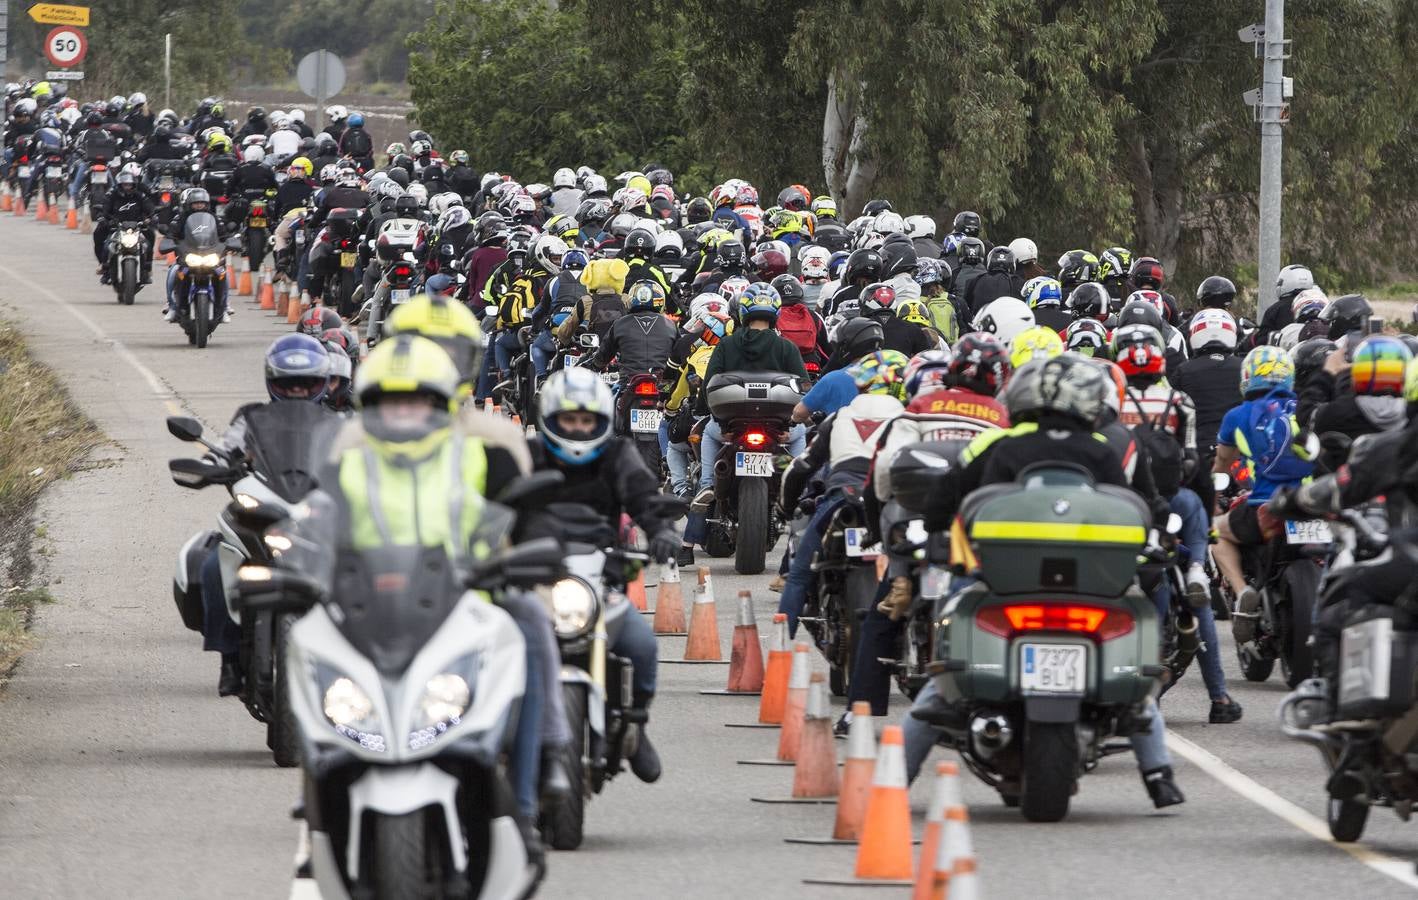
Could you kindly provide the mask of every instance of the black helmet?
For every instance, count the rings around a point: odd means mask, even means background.
[[[420,218],[420,208],[417,198],[410,194],[403,194],[396,198],[393,207],[394,215],[399,218]]]
[[[1117,328],[1134,324],[1143,324],[1148,325],[1155,329],[1159,335],[1165,336],[1167,332],[1163,318],[1156,308],[1148,303],[1140,300],[1125,304],[1117,315]]]
[[[255,106],[248,111],[247,120],[253,122],[259,119],[264,119],[266,115],[266,112],[263,107]]]
[[[490,211],[478,217],[475,230],[479,246],[487,246],[501,242],[506,236],[506,223],[502,215],[494,211]]]
[[[1015,261],[1013,253],[1005,246],[997,246],[988,252],[987,272],[994,273],[1013,274],[1015,270]]]
[[[317,147],[318,155],[325,156],[337,156],[339,151],[338,145],[332,137],[326,136],[318,140]]]
[[[836,345],[828,368],[839,368],[881,348],[884,338],[882,327],[877,320],[866,317],[858,317],[846,321],[838,327],[835,338]]]
[[[95,111],[88,114],[85,119],[85,125],[91,128],[100,127],[105,123],[102,115]]]
[[[422,141],[432,145],[433,141],[429,133],[423,130],[414,130],[409,133],[408,138],[410,143]]]
[[[619,258],[647,260],[653,255],[656,244],[656,237],[646,228],[635,228],[626,235]]]
[[[713,209],[706,197],[695,197],[689,203],[686,210],[686,219],[689,224],[695,224],[709,221],[712,217]]]
[[[412,175],[414,170],[414,160],[406,154],[398,154],[391,159],[389,169],[402,168]]]
[[[442,180],[445,176],[444,167],[435,160],[426,165],[420,174],[420,180],[425,182]]]
[[[1314,338],[1300,342],[1290,352],[1295,368],[1295,384],[1300,384],[1324,365],[1325,360],[1338,346],[1335,341],[1325,338]]]
[[[981,218],[978,213],[971,211],[962,211],[954,217],[952,228],[954,232],[977,238],[981,230]]]
[[[1100,319],[1108,314],[1110,306],[1110,296],[1104,286],[1096,282],[1086,282],[1077,286],[1068,296],[1066,304],[1075,319],[1082,318]]]
[[[771,280],[771,286],[777,290],[784,307],[798,304],[804,301],[804,294],[802,283],[794,276],[790,274],[783,274]]]
[[[110,118],[118,118],[122,116],[124,110],[121,104],[111,101],[105,107],[105,114]]]
[[[890,277],[903,272],[914,273],[918,260],[914,244],[907,235],[897,232],[888,235],[879,248],[885,267],[882,277]]]
[[[1099,260],[1092,252],[1085,250],[1073,250],[1064,254],[1058,261],[1059,271],[1058,278],[1066,294],[1071,293],[1072,289],[1082,283],[1096,280],[1100,267]]]
[[[848,259],[842,277],[843,284],[853,284],[859,279],[865,279],[868,283],[880,280],[885,270],[885,260],[881,252],[872,248],[861,248],[852,252]]]
[[[958,250],[958,257],[961,263],[966,263],[978,265],[984,262],[986,255],[986,249],[983,241],[976,237],[967,237],[961,241]]]
[[[1373,314],[1373,310],[1366,298],[1360,294],[1349,294],[1333,299],[1320,315],[1320,319],[1330,324],[1328,337],[1332,340],[1336,340],[1351,332],[1361,330]]]
[[[718,261],[722,267],[743,270],[747,262],[747,255],[744,245],[738,240],[726,240],[718,245],[717,252]]]
[[[388,177],[402,188],[408,187],[411,182],[411,177],[409,171],[400,167],[391,167],[387,172]]]
[[[863,208],[862,215],[874,217],[880,213],[886,211],[891,211],[893,208],[889,201],[882,199],[874,199],[868,201]]]
[[[1234,300],[1237,292],[1234,284],[1231,280],[1221,276],[1214,275],[1206,278],[1199,286],[1196,293],[1196,299],[1202,307],[1220,308],[1225,309],[1230,307]]]

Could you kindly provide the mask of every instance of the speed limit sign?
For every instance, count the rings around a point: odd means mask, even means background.
[[[45,41],[45,52],[48,59],[55,66],[65,68],[80,64],[86,56],[87,42],[80,28],[69,26],[58,26],[49,32]]]

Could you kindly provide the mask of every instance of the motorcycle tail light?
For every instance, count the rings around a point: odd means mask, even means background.
[[[753,430],[744,433],[744,441],[747,446],[755,448],[760,448],[766,445],[768,440],[767,434],[760,430]]]
[[[1033,602],[986,607],[977,613],[975,621],[982,630],[1006,638],[1022,633],[1037,631],[1050,631],[1089,635],[1105,641],[1126,635],[1134,629],[1134,617],[1127,610],[1072,603]]]
[[[820,365],[816,362],[805,362],[804,365],[806,371],[811,375],[820,371]]]
[[[643,397],[654,396],[658,396],[659,391],[655,382],[647,380],[637,383],[634,389],[635,395]]]
[[[161,202],[164,204],[170,204],[172,196],[170,192],[165,191],[161,195]]]
[[[393,269],[393,275],[397,277],[409,277],[412,273],[411,267],[404,265],[396,265]]]

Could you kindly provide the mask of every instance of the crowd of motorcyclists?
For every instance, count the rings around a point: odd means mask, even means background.
[[[979,214],[962,210],[944,230],[929,215],[904,215],[880,198],[853,212],[799,184],[769,195],[735,178],[698,197],[677,191],[674,173],[655,163],[608,178],[588,166],[559,168],[543,183],[475,169],[466,150],[444,151],[422,130],[376,153],[359,113],[331,106],[318,133],[301,113],[250,109],[239,128],[218,99],[205,100],[184,120],[168,109],[150,114],[144,94],[83,105],[32,83],[6,89],[5,184],[27,203],[36,191],[36,169],[20,177],[18,165],[57,139],[72,155],[71,197],[77,204],[95,164],[118,172],[95,216],[94,251],[107,282],[110,233],[118,222],[139,222],[150,247],[155,228],[179,244],[194,215],[214,214],[224,238],[259,226],[278,273],[312,301],[295,334],[277,339],[265,357],[268,404],[321,404],[340,430],[315,482],[338,510],[337,549],[354,559],[391,547],[435,549],[466,574],[510,545],[547,537],[571,544],[577,521],[608,530],[619,547],[637,527],[650,561],[683,566],[790,532],[771,585],[794,633],[802,622],[826,654],[826,595],[838,589],[827,568],[845,512],[858,509],[856,556],[889,555],[859,606],[841,692],[885,716],[898,644],[925,591],[921,571],[881,512],[900,494],[892,463],[913,448],[949,448],[929,507],[915,519],[927,535],[951,535],[973,500],[1046,466],[1070,468],[1141,503],[1155,561],[1135,574],[1165,637],[1155,691],[1134,710],[1151,725],[1125,729],[1153,804],[1181,804],[1158,701],[1187,669],[1173,643],[1191,635],[1215,725],[1240,721],[1242,707],[1228,692],[1216,621],[1227,616],[1246,678],[1279,660],[1291,684],[1317,703],[1307,724],[1323,730],[1342,720],[1341,637],[1358,611],[1397,606],[1401,628],[1411,617],[1411,515],[1418,442],[1409,438],[1418,405],[1418,338],[1385,330],[1362,295],[1328,296],[1304,265],[1285,266],[1259,323],[1245,316],[1236,284],[1219,274],[1204,278],[1191,298],[1171,294],[1161,261],[1121,246],[1063,251],[1052,266],[1027,236],[996,244]],[[529,858],[540,866],[539,818],[583,761],[567,724],[557,645],[563,610],[516,581],[475,582],[514,623],[525,645],[526,685],[507,746],[509,777]],[[1354,561],[1341,588],[1302,598],[1281,572],[1325,560],[1285,554],[1289,519],[1335,519],[1378,498],[1393,547]],[[629,616],[608,650],[630,662],[628,766],[647,783],[662,773],[645,725],[656,688],[656,640],[641,617]],[[220,694],[241,695],[251,677],[230,605],[234,578],[210,543],[199,558],[205,648],[221,654]],[[904,723],[911,778],[966,701],[926,678]],[[242,408],[209,453],[212,464],[256,466]],[[746,495],[726,493],[729,477],[772,479],[766,536],[752,531]],[[743,372],[771,399],[781,384],[792,388],[756,432],[736,413],[756,398]],[[498,544],[479,537],[486,507],[504,498],[519,522]],[[954,561],[950,586],[929,621],[985,577]],[[554,495],[503,496],[534,473],[553,473]],[[167,319],[175,322],[186,270],[181,256],[169,269]],[[160,183],[172,160],[188,167],[181,181]],[[756,440],[777,456],[756,472]],[[259,199],[267,213],[252,227],[249,204]]]

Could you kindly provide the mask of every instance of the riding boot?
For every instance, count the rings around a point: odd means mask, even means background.
[[[1155,808],[1159,809],[1178,804],[1185,803],[1185,799],[1173,778],[1173,772],[1170,766],[1166,766],[1151,770],[1142,774],[1144,783]]]
[[[569,756],[573,751],[568,747],[546,746],[542,751],[540,771],[541,775],[540,794],[543,800],[566,797],[571,793],[572,787],[567,768]]]
[[[645,722],[637,725],[638,731],[635,750],[629,760],[632,771],[642,782],[653,783],[661,777],[662,771],[660,758],[647,736]],[[653,698],[653,694],[636,693],[633,699],[632,709],[646,712]]]
[[[221,659],[220,675],[218,690],[219,696],[225,697],[239,694],[243,687],[244,680],[240,662],[239,654],[231,654],[223,653]]]

